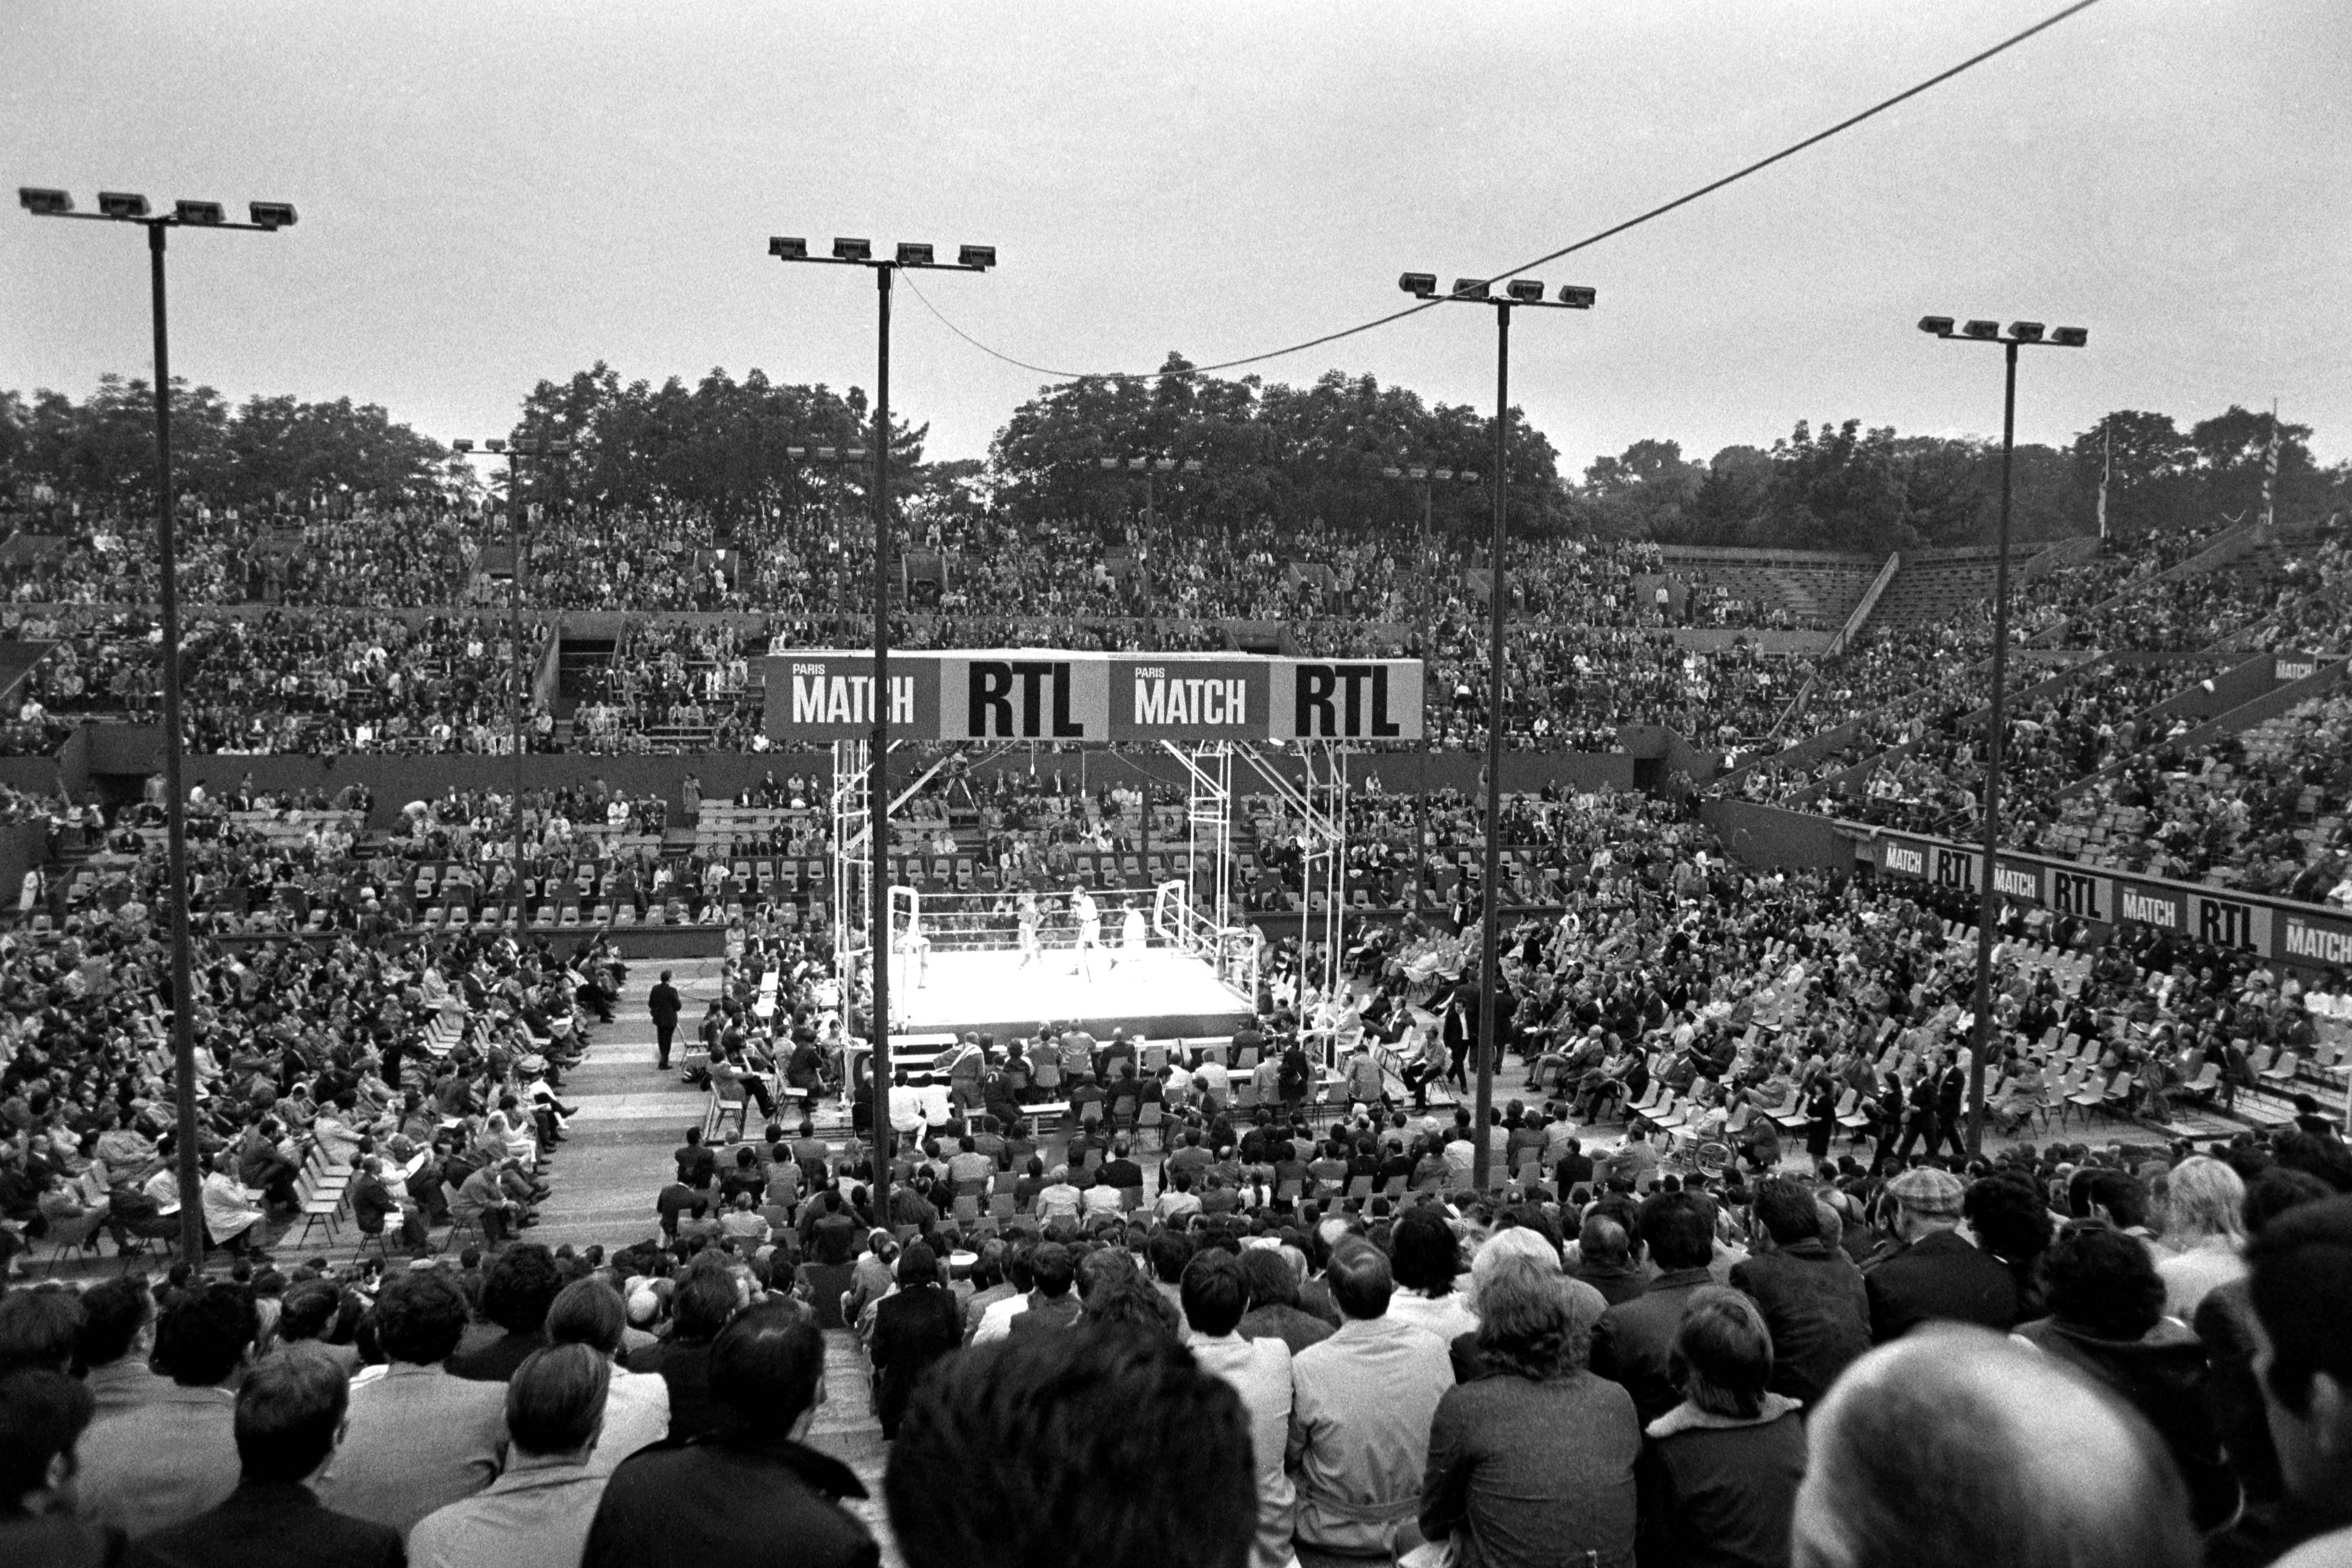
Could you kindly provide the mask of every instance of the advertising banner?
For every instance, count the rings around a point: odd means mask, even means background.
[[[1115,742],[1144,742],[1223,736],[1238,740],[1268,736],[1273,661],[1220,656],[1158,656],[1120,654],[1110,658],[1108,738]]]
[[[766,671],[764,728],[777,741],[824,742],[867,739],[875,721],[872,654],[822,651],[763,659]],[[890,659],[890,721],[896,732],[935,739],[940,728],[939,664],[936,657],[913,656]]]
[[[1423,672],[1420,661],[1404,659],[1333,660],[1277,659],[1270,662],[1271,696],[1268,734],[1275,739],[1417,740],[1423,738]]]
[[[1166,655],[1012,649],[908,652],[891,656],[889,720],[895,735],[912,739],[982,742],[1030,740],[1063,742],[1316,739],[1411,742],[1423,738],[1423,669],[1419,660],[1317,660],[1186,653]],[[867,738],[874,721],[871,653],[818,650],[765,658],[765,731],[782,743]]]
[[[2352,967],[2352,920],[2313,910],[2278,909],[2272,911],[2276,936],[2273,955],[2281,959],[2336,967]]]
[[[1105,656],[1044,652],[995,655],[957,653],[939,657],[942,711],[938,738],[954,741],[1044,740],[1066,742],[1100,742],[1109,738],[1108,664]]]
[[[2181,889],[2140,881],[2117,880],[2114,918],[2118,923],[2147,926],[2170,932],[2182,932],[2189,929],[2186,913],[2187,899]]]

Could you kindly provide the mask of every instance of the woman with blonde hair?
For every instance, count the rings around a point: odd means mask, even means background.
[[[2173,1255],[2158,1258],[2158,1270],[2166,1289],[2166,1313],[2189,1322],[2209,1291],[2247,1273],[2242,1255],[2247,1238],[2242,1216],[2246,1189],[2237,1172],[2224,1162],[2207,1156],[2191,1156],[2168,1173],[2163,1244]]]

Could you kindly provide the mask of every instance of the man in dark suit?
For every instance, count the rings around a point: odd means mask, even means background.
[[[1097,1173],[1097,1183],[1117,1190],[1139,1189],[1144,1185],[1145,1174],[1143,1169],[1132,1157],[1129,1140],[1122,1136],[1116,1139],[1112,1147],[1112,1156]]]
[[[874,1568],[879,1549],[866,1528],[839,1500],[867,1495],[847,1466],[803,1444],[819,1400],[825,1354],[823,1336],[809,1313],[790,1304],[772,1301],[745,1310],[730,1322],[710,1348],[709,1385],[716,1403],[717,1427],[701,1438],[667,1440],[641,1450],[620,1465],[608,1482],[589,1532],[582,1568],[639,1568],[649,1563],[693,1563],[699,1568],[747,1568],[788,1559],[803,1568]]]
[[[1066,1328],[1079,1317],[1082,1304],[1072,1288],[1076,1273],[1076,1260],[1068,1248],[1056,1241],[1038,1246],[1030,1261],[1034,1285],[1026,1310],[1012,1318],[1009,1331],[1013,1337],[1024,1337]]]
[[[1672,1346],[1695,1292],[1714,1283],[1709,1268],[1713,1254],[1712,1203],[1696,1194],[1678,1192],[1656,1194],[1642,1205],[1638,1224],[1644,1245],[1661,1272],[1643,1294],[1604,1311],[1593,1331],[1590,1365],[1594,1373],[1620,1383],[1630,1394],[1644,1426],[1681,1403],[1684,1394],[1668,1370]]]
[[[715,1152],[704,1144],[701,1127],[693,1127],[686,1130],[684,1144],[673,1152],[677,1181],[682,1184],[699,1190],[709,1189],[717,1179],[717,1159]]]
[[[2005,1333],[2016,1323],[2019,1307],[2015,1279],[2008,1268],[1957,1234],[1965,1189],[1960,1178],[1938,1168],[1923,1167],[1904,1173],[1886,1188],[1897,1205],[1895,1227],[1902,1247],[1873,1264],[1864,1273],[1874,1342],[1884,1344],[1932,1319],[1975,1322]]]
[[[1842,1251],[1829,1247],[1822,1239],[1813,1194],[1796,1183],[1777,1176],[1758,1184],[1753,1203],[1752,1255],[1731,1270],[1730,1284],[1756,1300],[1770,1333],[1774,1354],[1769,1391],[1801,1400],[1808,1409],[1817,1405],[1841,1372],[1871,1348],[1869,1302],[1862,1274]]]
[[[648,994],[648,1009],[656,1030],[658,1059],[657,1070],[667,1070],[669,1067],[673,1037],[682,1009],[682,997],[671,984],[673,971],[664,970]]]
[[[349,1388],[341,1369],[320,1346],[296,1342],[251,1367],[236,1396],[234,1436],[240,1462],[240,1482],[227,1500],[200,1516],[139,1540],[125,1561],[129,1568],[304,1568],[325,1563],[353,1568],[398,1568],[405,1561],[401,1535],[391,1527],[336,1512],[320,1505],[309,1484],[324,1468],[341,1441]]]

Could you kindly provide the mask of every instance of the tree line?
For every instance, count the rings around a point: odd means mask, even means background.
[[[1491,513],[1494,422],[1474,406],[1429,402],[1411,389],[1333,371],[1305,385],[1200,375],[1173,353],[1156,378],[1085,378],[1047,387],[1013,411],[983,460],[926,461],[927,426],[893,422],[894,500],[909,526],[983,511],[1024,529],[1122,528],[1147,506],[1171,526],[1263,533],[1313,525],[1376,536],[1429,521],[1439,531],[1482,535]],[[1701,461],[1669,438],[1643,439],[1568,478],[1552,444],[1514,411],[1507,438],[1513,533],[1858,552],[1990,542],[1998,509],[2000,454],[1996,442],[1908,435],[1854,420],[1798,424],[1769,447],[1733,445]],[[603,362],[530,389],[508,438],[533,433],[567,443],[563,458],[523,469],[531,496],[590,512],[632,510],[698,519],[728,539],[815,507],[839,512],[861,505],[868,471],[839,457],[871,436],[866,394],[712,370],[698,380],[626,381]],[[2104,479],[2108,525],[2118,533],[2222,524],[2257,513],[2276,424],[2275,508],[2282,519],[2328,515],[2352,495],[2352,465],[2318,466],[2309,450],[2310,427],[2237,406],[2180,428],[2170,416],[2130,409],[2110,413],[2063,448],[2031,443],[2015,448],[2013,531],[2023,542],[2095,530]],[[212,388],[174,383],[176,478],[184,492],[231,504],[301,509],[330,496],[494,498],[509,482],[505,463],[468,461],[372,405],[256,396],[233,406]],[[0,494],[22,498],[43,484],[60,495],[137,504],[153,493],[152,413],[146,384],[110,374],[89,397],[0,392]],[[1181,466],[1144,487],[1129,470],[1104,471],[1102,458],[1171,458]],[[1423,486],[1388,471],[1413,467],[1477,471],[1479,479]]]

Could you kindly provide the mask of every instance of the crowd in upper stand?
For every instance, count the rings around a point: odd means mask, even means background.
[[[1540,541],[1515,550],[1506,735],[1515,750],[1610,751],[1625,724],[1660,725],[1748,766],[1728,786],[1745,799],[1808,805],[1918,830],[1969,828],[1982,791],[1977,741],[1990,616],[1967,600],[1929,626],[1878,626],[1828,660],[1747,639],[1689,647],[1675,634],[1694,625],[1756,632],[1790,622],[1783,605],[1737,603],[1688,565],[1677,600],[1656,546]],[[2346,878],[2330,801],[2331,739],[2323,717],[2296,715],[2269,751],[2242,767],[2226,741],[2082,790],[2082,781],[2181,731],[2145,710],[2230,666],[2219,647],[2329,649],[2345,639],[2339,543],[2290,558],[2273,548],[2201,574],[2155,581],[2209,541],[2171,535],[2118,542],[2015,585],[2016,635],[2066,649],[2210,651],[2202,662],[2094,676],[2012,718],[2013,843],[2323,898]],[[451,510],[333,508],[313,517],[238,518],[191,503],[186,594],[194,603],[243,596],[230,568],[248,568],[281,603],[235,613],[193,607],[185,629],[186,728],[197,752],[510,752],[509,625],[488,521]],[[903,538],[909,560],[950,562],[938,602],[919,589],[893,618],[905,647],[1013,645],[1186,648],[1232,646],[1222,617],[1279,623],[1287,645],[1306,653],[1424,658],[1430,750],[1475,750],[1486,737],[1487,633],[1476,547],[1463,539],[1415,537],[1383,553],[1328,529],[1202,539],[1165,525],[1021,536],[981,517]],[[528,750],[628,752],[767,749],[755,660],[762,655],[864,640],[861,619],[830,613],[863,596],[862,531],[814,511],[741,521],[720,548],[652,517],[600,518],[593,538],[554,538],[536,518],[527,539],[525,647],[544,652],[561,610],[626,608],[610,653],[534,676],[520,718]],[[2,635],[52,647],[0,715],[0,753],[51,753],[84,715],[155,718],[155,633],[151,612],[109,605],[150,589],[132,523],[84,521],[66,551],[15,566]],[[2012,662],[2012,692],[2048,679],[2052,667],[2024,654]],[[725,621],[662,621],[667,606],[756,612]],[[429,607],[395,617],[328,604]],[[429,605],[470,600],[478,608],[436,615]]]

